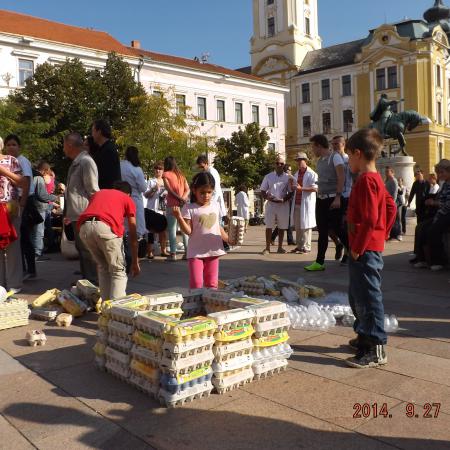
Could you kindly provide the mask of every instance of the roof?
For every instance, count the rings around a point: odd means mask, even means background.
[[[244,67],[235,69],[236,71],[244,73],[251,74],[252,72],[252,66],[248,66]]]
[[[297,77],[305,74],[332,68],[349,65],[353,64],[357,53],[359,53],[366,40],[364,39],[354,41],[336,45],[308,52],[301,66]]]
[[[120,55],[138,57],[142,55],[159,62],[177,65],[205,72],[209,72],[232,76],[257,82],[262,82],[268,84],[274,84],[256,76],[209,63],[203,63],[185,58],[153,52],[126,46],[107,33],[102,31],[68,25],[10,11],[0,10],[0,32],[21,36],[34,38],[108,52],[115,52]]]

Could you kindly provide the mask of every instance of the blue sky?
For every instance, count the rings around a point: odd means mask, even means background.
[[[90,27],[108,32],[127,45],[132,39],[140,40],[144,49],[191,58],[208,51],[211,55],[211,62],[233,68],[249,65],[249,42],[252,32],[252,0],[131,0],[127,1],[107,0],[78,0],[74,1],[54,0],[0,0],[0,9],[7,9],[82,27]],[[434,0],[319,0],[319,29],[325,46],[365,37],[368,29],[374,28],[383,23],[398,21],[406,18],[421,18],[424,11],[433,4]]]

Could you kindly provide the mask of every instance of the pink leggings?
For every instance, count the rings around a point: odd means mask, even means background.
[[[190,289],[198,289],[204,287],[218,289],[219,257],[209,257],[207,258],[189,258],[188,260],[190,277]]]

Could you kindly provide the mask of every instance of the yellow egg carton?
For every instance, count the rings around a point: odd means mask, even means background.
[[[61,292],[61,291],[55,288],[53,289],[47,290],[46,292],[42,294],[32,302],[32,307],[34,308],[38,308],[46,306],[51,303],[53,303],[57,301],[58,296]]]
[[[131,373],[136,374],[148,380],[154,384],[158,384],[160,377],[160,372],[158,368],[154,366],[143,363],[143,362],[133,358],[130,363],[130,367]]]
[[[214,375],[218,377],[223,376],[230,372],[234,372],[237,370],[242,370],[251,367],[254,361],[251,353],[242,355],[220,362],[214,362],[212,365]]]
[[[148,299],[149,310],[154,311],[168,310],[181,308],[183,301],[183,296],[178,293],[170,292],[168,293],[162,293],[156,294],[146,295],[147,301]]]
[[[57,299],[60,304],[64,309],[68,313],[76,317],[80,317],[85,313],[87,309],[87,305],[77,297],[68,290],[63,290],[58,294]]]
[[[133,344],[132,339],[131,341],[131,336],[125,337],[113,334],[109,334],[108,339],[108,345],[113,348],[121,352],[128,354],[130,351]]]
[[[173,360],[185,358],[194,355],[198,353],[202,353],[206,351],[212,351],[215,341],[214,336],[207,336],[207,337],[176,343],[170,342],[166,340],[163,344],[162,348],[162,352],[165,357]]]
[[[257,380],[279,373],[286,370],[288,366],[288,361],[285,359],[275,359],[270,361],[261,363],[254,364],[252,368],[254,373],[254,379]]]
[[[132,348],[130,353],[132,358],[143,363],[154,367],[158,367],[161,360],[161,351],[154,351],[148,348],[135,344],[134,344]]]
[[[285,331],[281,332],[272,334],[258,338],[253,338],[252,340],[254,348],[255,347],[269,347],[281,344],[288,341],[289,337],[288,333]]]
[[[156,396],[159,390],[159,383],[154,383],[147,378],[143,377],[137,373],[132,372],[128,381],[132,386],[141,391],[145,393],[154,397]]]
[[[109,318],[102,315],[100,315],[98,319],[97,323],[99,330],[101,330],[105,332],[108,332],[108,325],[110,320]]]
[[[173,318],[165,315],[160,313],[161,312],[148,311],[139,314],[135,320],[135,324],[136,328],[149,334],[157,336],[163,337],[166,330],[175,323],[178,321]]]
[[[222,362],[240,356],[252,354],[253,348],[253,343],[251,337],[249,337],[244,339],[232,342],[222,343],[217,341],[213,348],[213,352],[215,357],[215,362]]]
[[[132,337],[134,343],[138,345],[149,349],[156,353],[161,352],[162,344],[163,344],[163,340],[161,336],[156,336],[139,330],[135,330]]]
[[[252,324],[254,313],[248,309],[235,309],[226,311],[208,314],[208,317],[216,321],[218,329],[214,336],[215,336],[216,341],[227,342],[244,339],[252,335],[254,331]]]
[[[192,340],[201,339],[213,336],[217,327],[216,323],[213,319],[206,317],[200,316],[180,321],[169,324],[164,331],[164,336],[167,341],[175,343],[191,341]]]
[[[326,294],[324,289],[311,285],[305,285],[304,288],[306,288],[308,291],[308,297],[311,298],[317,298],[324,297]]]
[[[160,368],[163,373],[167,373],[173,376],[184,375],[188,375],[193,372],[206,366],[210,366],[214,358],[214,353],[213,355],[212,350],[208,350],[203,352],[188,356],[184,358],[174,359],[163,357],[160,362]]]
[[[112,320],[111,319],[108,323],[108,331],[109,335],[115,335],[120,336],[126,338],[131,337],[134,331],[134,327],[133,325],[129,325],[124,323]]]
[[[250,307],[258,305],[263,305],[268,303],[268,301],[263,299],[248,297],[235,297],[237,298],[232,298],[229,303],[229,307],[232,309],[237,308],[243,308]]]
[[[106,317],[110,317],[110,312],[113,307],[121,307],[133,310],[142,310],[144,311],[148,309],[148,302],[147,298],[139,294],[134,293],[118,299],[112,300],[103,301],[101,309],[101,313]]]
[[[253,380],[254,376],[253,370],[250,366],[244,369],[224,374],[224,376],[217,377],[216,374],[213,376],[212,383],[219,395],[221,395],[232,390],[249,383]]]
[[[105,357],[107,362],[112,362],[115,364],[124,368],[128,367],[131,359],[129,355],[119,351],[109,346],[107,346],[105,352]]]
[[[166,369],[166,371],[162,370],[163,372],[168,374],[176,380],[177,385],[182,385],[186,383],[189,383],[200,378],[206,379],[211,376],[212,372],[211,364],[207,363],[202,365],[194,370],[184,373],[179,373],[173,376],[170,371]]]
[[[106,350],[106,345],[99,341],[97,341],[93,348],[94,353],[98,356],[105,356]]]
[[[180,308],[175,308],[171,309],[162,309],[157,311],[158,313],[170,318],[173,320],[180,320],[184,313],[182,309]]]

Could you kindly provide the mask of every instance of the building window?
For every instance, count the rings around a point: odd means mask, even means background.
[[[220,122],[225,122],[225,101],[223,100],[217,100],[217,120]]]
[[[34,75],[34,62],[31,60],[19,59],[19,86],[25,86],[25,82],[26,80]]]
[[[310,19],[311,18],[307,17],[305,19],[305,34],[309,36],[311,35],[310,24]]]
[[[303,83],[302,86],[302,103],[310,103],[310,84],[308,83]]]
[[[199,118],[205,120],[207,119],[206,98],[202,97],[198,97],[197,99],[198,115]]]
[[[351,110],[344,110],[343,113],[343,131],[347,133],[349,133],[353,131],[353,111]]]
[[[328,113],[323,113],[322,117],[323,127],[323,134],[331,134],[331,113],[327,112]]]
[[[436,83],[437,87],[441,87],[441,68],[438,64],[438,66],[436,66]]]
[[[386,88],[386,75],[384,67],[383,69],[377,69],[376,72],[376,82],[377,90],[380,91],[385,90]]]
[[[331,98],[330,85],[330,79],[324,79],[326,80],[322,80],[321,84],[322,92],[322,100],[327,100]]]
[[[243,122],[243,104],[241,103],[235,103],[235,122],[239,124],[242,124]]]
[[[276,149],[275,144],[276,143],[268,143],[268,151],[271,152],[275,152]]]
[[[398,87],[397,78],[397,67],[395,66],[391,66],[393,67],[388,67],[387,71],[388,73],[388,88],[390,89],[394,89]]]
[[[352,75],[346,75],[342,77],[342,95],[345,96],[350,96],[352,95],[351,76]]]
[[[181,94],[176,94],[176,111],[178,115],[185,115],[186,111],[186,96]]]
[[[306,137],[310,137],[311,135],[311,116],[303,116],[303,136]]]
[[[437,102],[437,122],[440,124],[442,124],[442,104],[441,102]]]
[[[268,125],[271,127],[275,127],[275,108],[269,107],[268,110]]]
[[[259,118],[259,106],[257,105],[252,105],[252,120],[253,122],[258,124],[260,123]]]
[[[268,26],[268,37],[273,37],[275,34],[275,19],[274,17],[270,17],[267,22]]]

